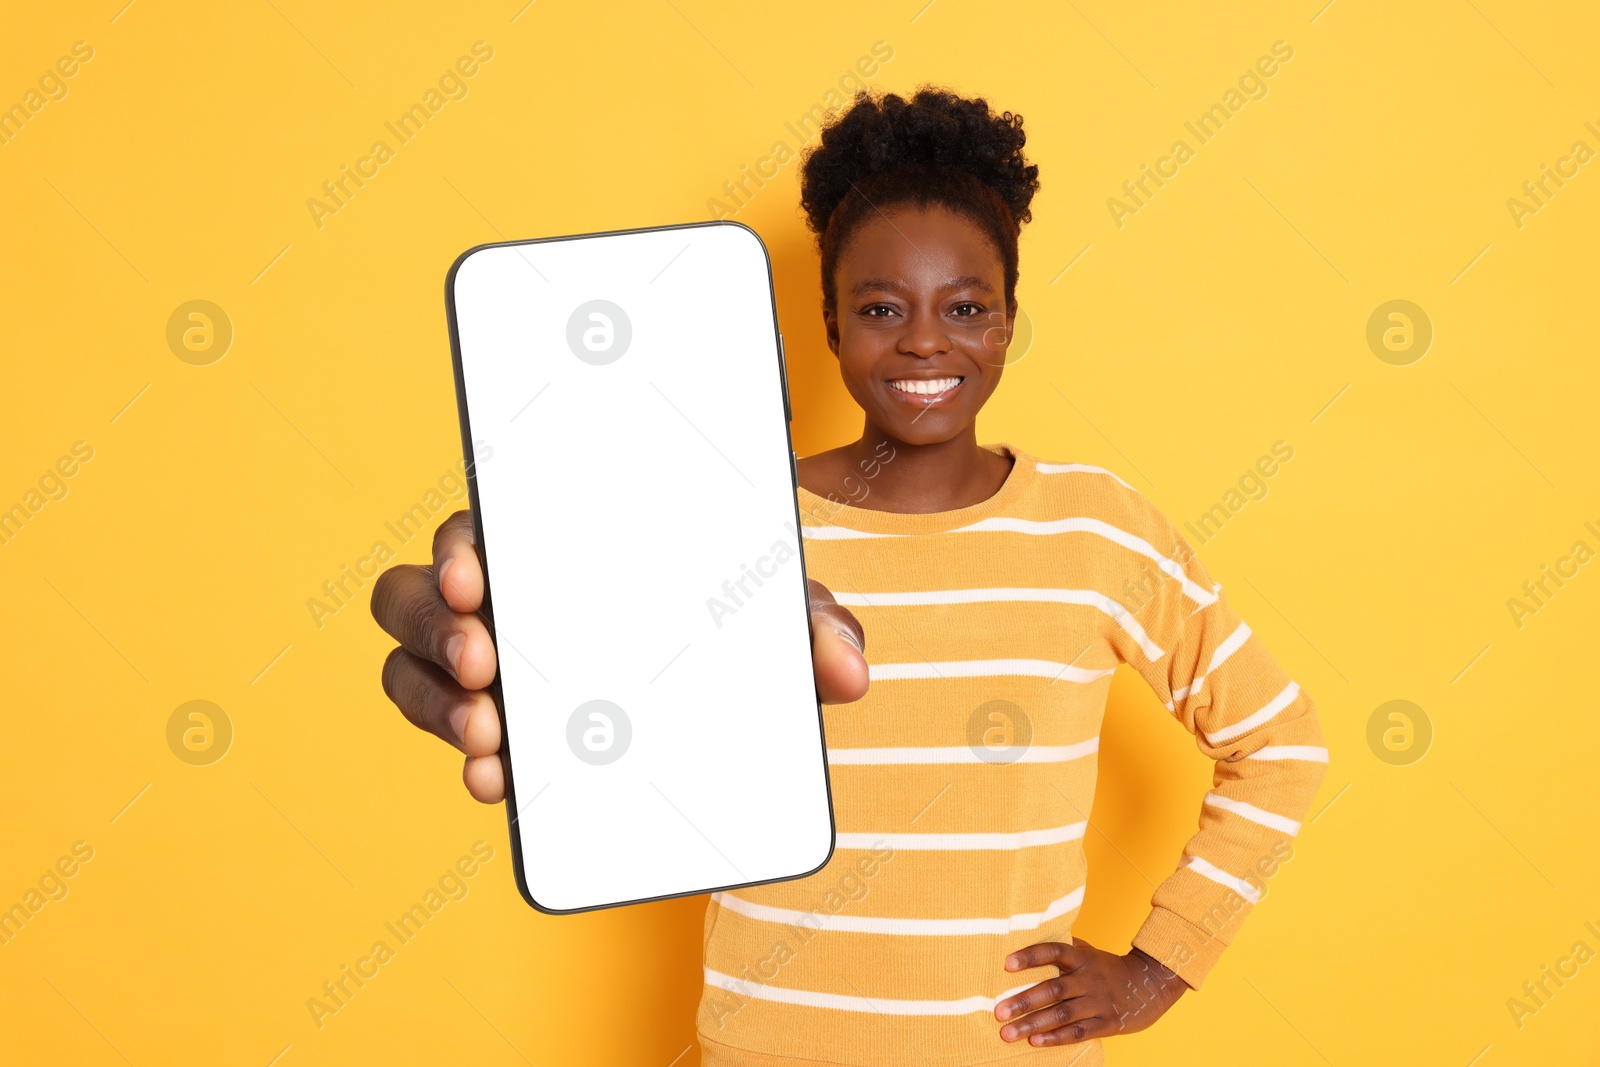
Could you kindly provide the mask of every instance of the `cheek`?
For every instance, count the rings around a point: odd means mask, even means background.
[[[983,377],[997,376],[1006,364],[1007,340],[1004,319],[997,325],[979,319],[963,329],[952,332],[951,339],[956,350],[979,368]]]
[[[874,394],[871,384],[870,365],[864,365],[846,358],[840,358],[840,374],[847,391],[859,406],[865,409],[871,409],[879,405],[882,399]]]
[[[1015,336],[1008,338],[1006,325],[1003,316],[998,323],[977,323],[967,330],[961,341],[964,352],[987,372],[1003,367],[1006,363],[1008,349]]]
[[[854,329],[849,326],[841,326],[838,351],[836,355],[841,375],[845,381],[864,381],[870,378],[882,354],[884,337],[869,330]]]
[[[1003,374],[1004,366],[1003,365],[992,365],[985,367],[980,389],[974,395],[974,401],[980,405],[988,400],[997,389]]]

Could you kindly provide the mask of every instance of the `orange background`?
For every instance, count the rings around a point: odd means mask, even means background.
[[[215,5],[112,0],[14,11],[0,45],[0,106],[26,97],[79,40],[94,50],[0,146],[5,229],[0,507],[23,504],[28,520],[0,546],[11,729],[1,781],[0,907],[20,902],[80,840],[94,852],[0,949],[0,992],[13,1062],[294,1064],[372,1062],[692,1064],[702,898],[557,919],[533,913],[513,890],[503,810],[475,806],[458,785],[459,756],[405,725],[377,684],[386,642],[360,597],[317,624],[307,605],[460,459],[442,297],[444,271],[462,249],[486,241],[691,221],[810,110],[877,41],[893,50],[870,82],[901,92],[933,80],[1024,114],[1043,185],[1022,242],[1021,298],[1035,335],[983,417],[982,439],[1115,469],[1182,524],[1218,503],[1278,440],[1295,454],[1199,551],[1234,603],[1321,708],[1334,758],[1323,796],[1271,892],[1208,982],[1148,1032],[1107,1043],[1113,1063],[1592,1063],[1600,966],[1585,965],[1521,1023],[1507,1003],[1600,926],[1595,701],[1587,671],[1600,630],[1600,579],[1586,563],[1519,625],[1506,602],[1600,526],[1593,432],[1597,177],[1587,162],[1529,214],[1506,203],[1600,127],[1596,13],[1587,5],[1473,2],[1189,5],[829,3],[790,9],[686,0],[618,4],[320,5],[284,0]],[[1134,674],[1111,693],[1082,936],[1122,950],[1193,828],[1210,770]],[[822,339],[815,262],[791,163],[733,215],[765,237],[775,265],[802,455],[849,440],[859,427]],[[320,1028],[306,1005],[480,839],[495,851],[428,926]],[[1108,204],[1280,40],[1294,55],[1146,204],[1117,222]],[[332,216],[306,206],[480,40],[494,55]],[[1368,317],[1395,298],[1423,308],[1434,337],[1420,360],[1394,366],[1367,346]],[[197,367],[168,347],[168,318],[196,298],[221,307],[234,335],[222,358]],[[167,741],[173,710],[194,699],[220,707],[234,736],[220,761],[188,764]],[[1414,701],[1433,728],[1431,747],[1413,763],[1368,747],[1368,719],[1389,699]],[[78,440],[94,453],[28,508],[29,494]]]

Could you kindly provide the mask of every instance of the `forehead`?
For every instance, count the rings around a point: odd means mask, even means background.
[[[839,254],[836,270],[840,276],[875,274],[886,271],[912,277],[946,277],[971,274],[1000,277],[1004,268],[999,249],[984,229],[967,216],[935,203],[921,209],[914,205],[900,205],[873,212],[858,225]]]

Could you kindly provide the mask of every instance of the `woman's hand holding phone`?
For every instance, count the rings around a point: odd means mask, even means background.
[[[480,802],[494,804],[505,799],[504,771],[499,755],[502,739],[500,719],[487,688],[497,675],[498,661],[494,640],[480,613],[484,591],[483,569],[476,549],[471,511],[452,514],[435,532],[432,566],[398,565],[382,573],[374,587],[370,606],[378,624],[401,644],[388,655],[381,672],[384,691],[414,725],[443,739],[466,755],[463,779],[469,793]],[[869,688],[863,630],[851,612],[837,604],[826,587],[813,580],[808,582],[815,685],[822,703],[849,703],[863,696]]]

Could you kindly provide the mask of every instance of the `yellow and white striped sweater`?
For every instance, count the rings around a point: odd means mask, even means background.
[[[1007,973],[1004,956],[1031,943],[1070,940],[1087,876],[1082,840],[1095,794],[1098,737],[1113,671],[1120,661],[1135,667],[1217,768],[1180,866],[1154,891],[1152,912],[1132,941],[1198,987],[1260,895],[1325,776],[1327,756],[1314,705],[1236,614],[1174,525],[1145,497],[1109,471],[1082,464],[1044,463],[1005,444],[985,446],[1016,461],[998,494],[969,508],[931,514],[884,513],[799,491],[807,571],[855,613],[865,629],[871,686],[862,701],[823,709],[838,843],[830,863],[808,878],[714,894],[705,922],[705,984],[697,1022],[707,1065],[1072,1063],[1085,1067],[1103,1062],[1098,1042],[1045,1049],[1000,1040],[994,1002],[1057,973],[1054,968]]]

